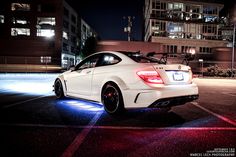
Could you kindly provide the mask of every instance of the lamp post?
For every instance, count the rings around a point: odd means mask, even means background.
[[[203,78],[203,59],[199,59],[199,61],[201,64],[201,72]]]
[[[133,16],[132,18],[131,16],[125,17],[124,15],[123,19],[126,19],[127,17],[128,23],[127,27],[124,28],[124,32],[126,32],[128,36],[128,41],[131,41],[131,37],[132,25],[132,20],[136,17]]]
[[[231,68],[232,74],[233,76],[234,68],[234,61],[235,55],[234,57],[235,53],[235,31],[236,23],[235,25],[236,21],[234,24],[233,35],[233,41],[232,54],[232,63]]]

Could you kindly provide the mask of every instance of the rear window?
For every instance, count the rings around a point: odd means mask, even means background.
[[[147,57],[142,55],[143,54],[137,53],[124,53],[124,54],[136,62],[141,63],[159,63],[160,65],[160,61],[157,59]]]

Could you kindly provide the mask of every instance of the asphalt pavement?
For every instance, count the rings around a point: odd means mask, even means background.
[[[26,157],[88,157],[92,156],[101,157],[176,157],[201,156],[235,156],[236,142],[236,79],[211,79],[197,78],[193,81],[199,85],[200,98],[196,101],[180,106],[173,107],[170,111],[155,109],[134,109],[126,111],[125,114],[118,116],[111,116],[105,112],[101,104],[68,98],[61,100],[56,99],[52,90],[52,85],[57,74],[26,74],[22,75],[12,74],[0,74],[0,127],[1,157],[11,157],[15,156]]]

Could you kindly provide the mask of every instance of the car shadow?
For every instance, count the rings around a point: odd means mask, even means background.
[[[123,114],[113,116],[106,113],[102,115],[97,123],[97,125],[122,126],[143,127],[175,127],[180,126],[186,122],[186,120],[184,119],[179,115],[172,111],[168,111],[161,109],[129,109]]]

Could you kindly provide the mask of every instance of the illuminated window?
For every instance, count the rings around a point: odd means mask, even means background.
[[[26,28],[11,28],[11,36],[30,36],[30,29]]]
[[[37,20],[37,24],[42,27],[43,26],[49,26],[47,25],[51,26],[55,26],[56,24],[56,22],[55,17],[38,17]]]
[[[43,63],[51,63],[51,56],[41,56],[40,60],[42,64]]]
[[[67,40],[68,40],[68,33],[64,31],[63,32],[63,38]]]
[[[168,22],[167,27],[167,31],[171,33],[178,32],[182,32],[183,30],[183,24],[182,23],[178,23]]]
[[[31,23],[29,21],[24,18],[17,18],[13,17],[12,20],[13,24],[18,24],[25,25]]]
[[[56,23],[55,17],[38,17],[37,20],[37,36],[47,37],[49,38],[55,36],[55,31],[53,27],[54,25],[55,27]]]
[[[167,8],[169,10],[179,11],[183,11],[183,7],[184,9],[183,4],[184,3],[168,3]]]
[[[0,23],[4,23],[4,15],[0,15]]]
[[[46,37],[50,38],[54,36],[55,36],[55,31],[51,29],[39,29],[41,28],[37,29],[37,36]]]
[[[204,16],[205,22],[216,22],[217,18],[216,16]]]
[[[195,47],[187,46],[182,46],[181,49],[181,53],[189,53],[191,49],[197,49]]]
[[[20,3],[12,3],[11,6],[11,10],[14,11],[30,11],[30,4]]]

